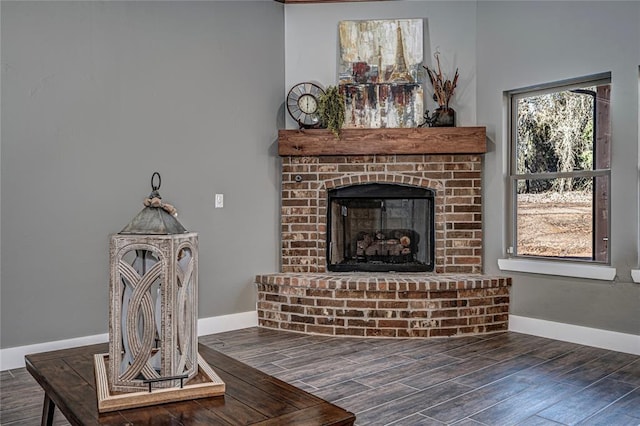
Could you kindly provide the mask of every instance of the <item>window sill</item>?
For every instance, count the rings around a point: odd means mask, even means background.
[[[498,259],[498,265],[501,271],[509,271],[561,276],[599,280],[612,281],[616,275],[616,268],[608,266],[559,262],[539,260],[517,259]],[[640,280],[640,270],[637,276]]]
[[[640,283],[640,269],[633,269],[635,270],[631,270],[631,274],[633,282],[638,283]]]

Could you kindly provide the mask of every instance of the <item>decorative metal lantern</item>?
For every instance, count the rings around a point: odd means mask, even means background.
[[[154,383],[154,387],[164,388],[181,386],[183,380],[192,379],[198,372],[197,330],[198,238],[196,233],[189,232],[177,221],[175,208],[163,202],[158,192],[162,180],[157,172],[151,178],[152,193],[144,202],[145,207],[120,233],[112,235],[110,241],[110,309],[108,373],[110,392],[133,392],[150,387],[150,383]]]

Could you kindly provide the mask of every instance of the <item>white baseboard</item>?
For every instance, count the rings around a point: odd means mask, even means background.
[[[509,331],[517,332],[569,342],[637,355],[640,355],[640,335],[630,334],[569,324],[513,315],[509,315]]]
[[[21,368],[25,366],[24,356],[31,353],[37,353],[88,345],[92,344],[108,342],[108,333],[102,334],[70,339],[36,344],[4,349],[0,349],[0,370],[2,371],[17,368]],[[248,311],[248,312],[198,319],[198,336],[222,332],[235,330],[257,326],[258,322],[257,311]]]
[[[522,333],[585,345],[638,355],[640,355],[640,335],[636,335],[561,323],[513,315],[509,315],[509,330]],[[31,353],[36,353],[75,347],[98,343],[108,342],[108,333],[96,335],[4,349],[0,349],[0,370],[5,370],[25,367],[24,356]],[[200,336],[258,326],[258,319],[256,310],[247,312],[199,319],[198,324],[198,336]]]
[[[258,316],[257,311],[249,311],[247,312],[199,319],[198,324],[198,335],[200,336],[236,330],[258,326]]]
[[[4,371],[9,369],[20,368],[25,366],[24,356],[28,354],[44,352],[94,344],[108,342],[108,333],[95,335],[76,338],[42,343],[4,349],[0,349],[0,370]]]

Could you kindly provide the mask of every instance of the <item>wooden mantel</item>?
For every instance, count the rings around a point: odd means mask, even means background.
[[[429,154],[481,154],[486,153],[486,127],[432,127],[430,128],[394,128],[372,129],[342,129],[340,138],[336,138],[332,133],[324,129],[279,130],[278,141],[278,152],[280,156],[356,155]]]

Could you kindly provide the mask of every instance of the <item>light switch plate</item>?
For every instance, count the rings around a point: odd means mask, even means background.
[[[215,208],[223,208],[224,204],[224,195],[222,194],[215,194]]]

